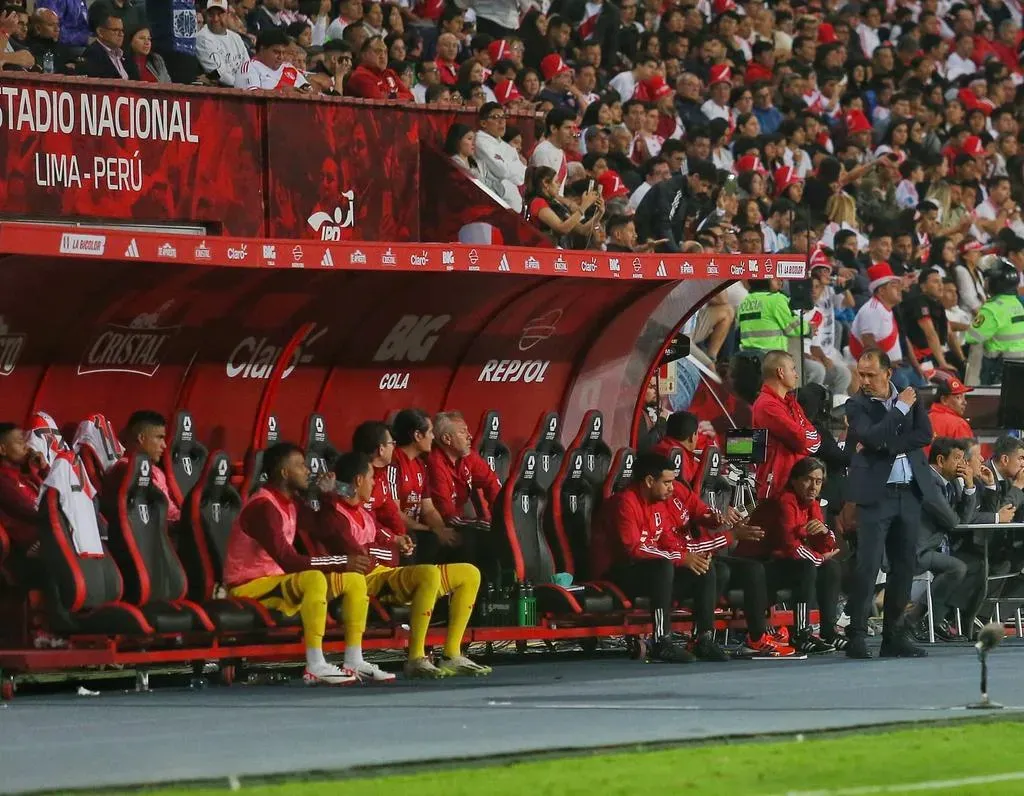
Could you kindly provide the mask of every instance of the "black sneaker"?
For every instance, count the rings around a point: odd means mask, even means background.
[[[945,642],[957,642],[965,640],[963,636],[955,629],[951,626],[948,620],[943,620],[935,626],[935,634],[938,639]]]
[[[885,658],[918,658],[927,657],[927,651],[914,643],[906,633],[890,637],[883,637],[879,655]]]
[[[844,636],[837,633],[836,634],[828,635],[824,634],[820,637],[836,651],[845,651],[848,645],[848,639]]]
[[[696,657],[682,645],[674,643],[668,638],[663,638],[653,643],[649,657],[653,661],[658,661],[668,663],[692,663],[696,661]]]
[[[725,652],[715,641],[713,633],[706,631],[698,636],[696,642],[692,647],[692,651],[695,656],[703,661],[722,662],[730,660],[729,656]]]
[[[929,635],[928,622],[927,618],[923,618],[910,624],[906,633],[909,638],[920,643],[929,643]]]
[[[868,649],[865,638],[861,636],[847,637],[846,654],[848,658],[859,659],[870,659],[873,657],[871,651]]]
[[[827,654],[835,651],[835,647],[813,633],[809,630],[798,631],[795,635],[794,647],[799,653],[810,655]]]

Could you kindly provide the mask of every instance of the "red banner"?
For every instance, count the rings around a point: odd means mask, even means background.
[[[655,254],[643,255],[502,246],[418,243],[329,242],[289,239],[241,238],[144,233],[133,230],[101,230],[0,222],[0,253],[73,257],[115,261],[134,261],[273,270],[298,269],[370,271],[473,272],[608,279],[673,281],[703,279],[727,280],[773,277],[785,279],[803,278],[807,270],[803,256],[722,254],[678,255]]]
[[[143,88],[135,84],[73,83],[43,79],[8,80],[0,91],[0,206],[7,217],[112,219],[142,222],[203,224],[235,235],[260,235],[264,233],[262,190],[263,165],[259,103],[240,96]]]

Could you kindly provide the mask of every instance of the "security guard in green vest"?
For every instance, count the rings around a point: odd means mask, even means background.
[[[778,279],[749,280],[750,292],[738,308],[738,315],[741,350],[757,349],[761,351],[778,350],[787,351],[787,338],[801,336],[801,315],[791,309],[789,298],[781,292],[782,282]],[[803,324],[803,334],[809,337],[811,332],[810,326],[805,317]]]
[[[1020,278],[1014,264],[1005,259],[1000,259],[989,269],[986,281],[987,291],[991,297],[979,310],[966,336],[966,341],[971,344],[984,345],[984,354],[981,371],[981,385],[1000,384],[1002,379],[1002,364],[1004,360],[1024,360],[1024,309],[1018,296]]]

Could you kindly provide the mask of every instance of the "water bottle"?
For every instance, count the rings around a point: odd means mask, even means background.
[[[528,580],[526,584],[527,618],[528,626],[537,626],[537,611],[536,600],[532,584]]]
[[[494,615],[496,599],[496,591],[493,583],[488,583],[484,599],[484,604],[481,613],[481,618],[483,626],[490,626],[495,624],[494,619]]]
[[[44,55],[42,64],[43,72],[47,74],[52,74],[55,70],[54,56],[52,51],[47,51]]]
[[[517,626],[528,626],[529,620],[527,597],[527,583],[521,583],[518,587],[516,597]]]

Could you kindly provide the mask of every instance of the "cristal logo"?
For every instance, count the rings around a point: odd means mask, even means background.
[[[373,362],[407,361],[412,362],[420,362],[426,359],[439,338],[439,333],[451,320],[452,316],[446,314],[437,316],[427,315],[420,316],[406,315],[399,319],[378,348],[373,357]]]
[[[347,210],[343,211],[341,207],[335,207],[333,216],[323,211],[315,213],[308,218],[308,223],[312,229],[320,234],[320,241],[340,241],[342,237],[341,230],[354,227],[354,191],[350,190],[340,194],[348,201]]]
[[[162,354],[168,342],[179,330],[179,326],[160,326],[160,318],[173,304],[173,300],[165,303],[156,312],[140,314],[127,325],[108,324],[87,347],[83,359],[78,366],[77,373],[83,375],[105,372],[131,373],[151,377],[156,373],[160,366]]]
[[[8,376],[13,372],[25,343],[26,338],[25,334],[17,334],[10,332],[2,316],[0,316],[0,376]]]
[[[243,339],[231,353],[226,364],[227,378],[268,379],[284,348],[272,343],[265,337],[250,336]],[[328,326],[318,330],[314,328],[296,349],[289,365],[282,373],[282,379],[288,377],[299,364],[307,364],[313,360],[314,356],[308,349],[328,331]]]

